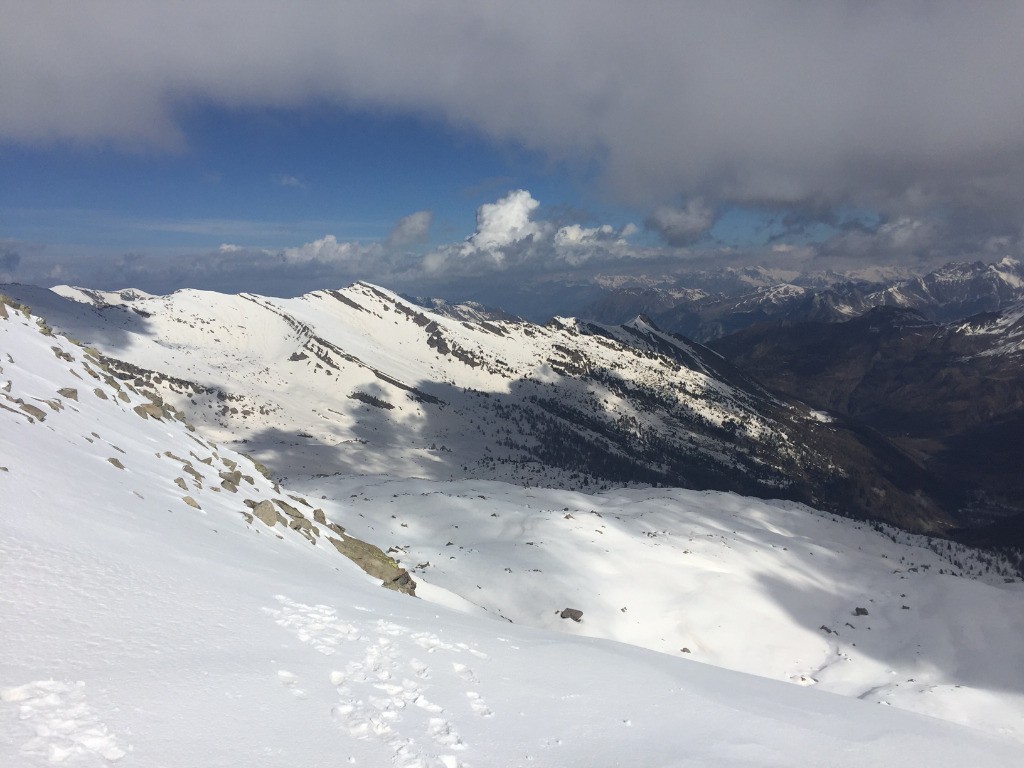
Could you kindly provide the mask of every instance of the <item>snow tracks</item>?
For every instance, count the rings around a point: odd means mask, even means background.
[[[323,677],[336,689],[337,699],[330,712],[342,731],[354,740],[378,742],[382,759],[386,754],[394,768],[460,768],[473,749],[460,735],[458,724],[464,718],[491,718],[494,714],[476,688],[480,681],[473,666],[489,662],[489,656],[465,644],[446,642],[433,633],[418,631],[381,619],[355,623],[341,619],[332,607],[304,605],[279,595],[277,607],[264,609],[281,626],[324,655],[346,660],[343,664],[325,664]],[[299,698],[307,696],[298,677],[286,670],[278,670],[278,679]]]

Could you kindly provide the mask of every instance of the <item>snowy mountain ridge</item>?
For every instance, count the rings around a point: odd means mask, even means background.
[[[45,764],[165,766],[383,764],[412,768],[531,764],[764,766],[794,763],[856,767],[868,760],[918,766],[1017,765],[1022,683],[1014,674],[1012,637],[1020,637],[1020,585],[936,572],[984,566],[967,551],[940,554],[791,504],[767,503],[726,494],[649,489],[590,495],[478,481],[442,482],[335,477],[298,491],[274,485],[245,457],[199,436],[164,407],[107,373],[97,354],[50,333],[36,318],[7,306],[0,313],[0,473],[4,502],[0,568],[6,589],[0,600],[0,762],[16,767]],[[323,541],[328,527],[313,512],[262,519],[244,499],[275,498],[301,511],[318,490],[323,517],[385,548],[416,572],[421,600],[381,589]],[[647,644],[689,642],[691,647],[658,654],[576,635],[585,633]],[[713,667],[722,663],[849,695],[845,698]],[[870,704],[881,701],[970,724],[971,729]],[[579,624],[553,616],[566,606],[584,610]]]
[[[583,489],[638,483],[727,490],[765,497],[785,497],[859,516],[880,517],[923,531],[952,524],[933,483],[898,452],[883,456],[870,438],[839,422],[824,422],[808,407],[778,399],[730,367],[718,354],[660,330],[644,318],[617,327],[558,317],[543,326],[516,319],[499,319],[471,307],[435,312],[373,285],[358,283],[340,290],[320,291],[292,299],[182,291],[160,298],[59,287],[53,292],[13,286],[5,288],[45,314],[54,325],[95,345],[122,379],[150,388],[183,412],[211,439],[237,442],[285,479],[336,474],[387,474],[445,480],[465,477]]]

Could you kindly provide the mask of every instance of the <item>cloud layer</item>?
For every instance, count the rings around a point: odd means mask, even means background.
[[[180,117],[196,103],[230,107],[297,107],[319,102],[417,112],[546,152],[557,161],[597,163],[610,190],[624,201],[653,208],[699,197],[713,205],[729,201],[776,205],[853,203],[898,218],[938,209],[960,211],[959,231],[1019,229],[1024,208],[1024,91],[1017,80],[1024,69],[1024,3],[996,0],[980,4],[948,0],[888,3],[845,0],[744,2],[704,0],[682,3],[623,3],[616,0],[556,0],[510,13],[506,4],[483,0],[431,3],[278,3],[241,1],[183,4],[98,0],[88,3],[7,3],[0,35],[0,138],[15,142],[111,141],[133,147],[184,147]],[[670,241],[686,240],[687,224],[664,227]]]

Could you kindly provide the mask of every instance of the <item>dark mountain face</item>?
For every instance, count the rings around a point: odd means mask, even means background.
[[[771,388],[863,422],[921,460],[929,470],[961,491],[960,516],[964,524],[979,524],[1000,516],[1024,512],[1024,454],[1019,450],[1024,432],[1024,303],[1001,312],[980,315],[960,323],[940,325],[911,310],[882,306],[846,323],[765,323],[716,341],[712,346],[742,369]]]

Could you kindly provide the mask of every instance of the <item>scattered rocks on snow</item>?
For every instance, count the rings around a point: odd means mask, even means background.
[[[869,611],[865,608],[861,607],[856,607],[853,616],[865,616],[869,615]]]

